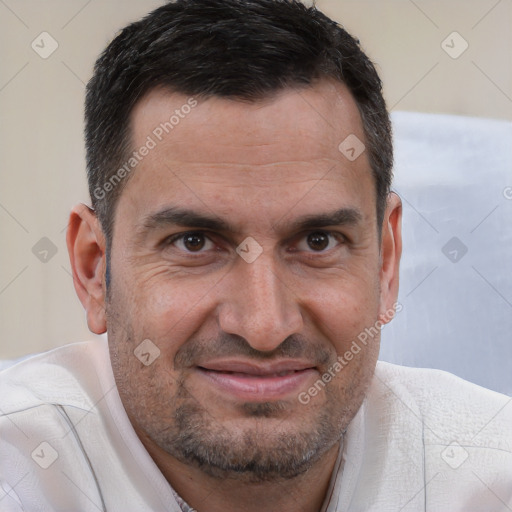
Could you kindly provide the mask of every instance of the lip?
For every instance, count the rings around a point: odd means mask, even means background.
[[[297,393],[304,389],[308,380],[318,373],[314,366],[307,362],[289,360],[270,363],[255,364],[247,361],[223,360],[208,363],[197,367],[198,373],[220,390],[229,393],[237,398],[252,401],[262,401],[282,399],[293,392]]]

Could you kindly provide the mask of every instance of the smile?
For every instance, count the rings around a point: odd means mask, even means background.
[[[244,362],[234,361],[222,361],[197,367],[198,373],[221,391],[229,393],[237,398],[252,401],[264,401],[282,399],[287,395],[300,392],[307,384],[319,372],[309,364],[305,363],[289,361],[270,365],[263,365],[259,366]]]

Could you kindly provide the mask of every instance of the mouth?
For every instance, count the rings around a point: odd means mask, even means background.
[[[258,365],[241,361],[229,361],[225,360],[211,363],[196,367],[199,374],[220,391],[227,392],[236,398],[251,401],[265,401],[283,399],[288,395],[299,392],[304,389],[313,376],[318,375],[317,369],[309,363],[297,361],[286,361],[263,365]]]

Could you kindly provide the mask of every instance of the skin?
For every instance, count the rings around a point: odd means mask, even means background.
[[[380,238],[377,224],[375,187],[366,152],[351,162],[337,148],[350,133],[365,141],[361,119],[353,98],[344,85],[325,80],[300,91],[288,89],[265,101],[251,103],[215,98],[200,101],[197,107],[141,161],[126,183],[116,209],[111,254],[111,280],[108,297],[105,283],[106,245],[101,227],[91,208],[79,204],[70,215],[68,243],[76,290],[87,312],[88,326],[94,333],[108,332],[113,369],[123,403],[135,430],[164,475],[182,497],[198,511],[318,511],[323,503],[343,433],[362,403],[373,374],[379,350],[379,336],[369,342],[306,406],[298,401],[298,393],[308,390],[349,347],[361,332],[385,317],[396,301],[401,250],[401,202],[396,194],[389,195]],[[260,368],[291,361],[309,368],[292,389],[273,395],[265,391],[242,396],[221,387],[200,369],[216,363],[236,360]],[[161,122],[188,100],[187,96],[154,89],[135,106],[131,117],[133,148],[138,148]],[[169,237],[200,229],[197,225],[145,224],[153,213],[176,206],[231,223],[234,231],[208,231],[205,238],[194,238],[196,252],[182,240],[169,242]],[[298,229],[296,222],[305,216],[328,214],[343,207],[357,213],[354,222]],[[148,367],[133,356],[135,348],[147,338],[159,349],[161,355]],[[235,250],[248,237],[255,239],[263,251],[253,263],[247,263]],[[313,244],[308,236],[318,232],[326,247]],[[206,464],[198,459],[201,454],[217,462]],[[299,464],[306,452],[313,452],[307,463]],[[194,456],[186,455],[184,445],[196,451]]]

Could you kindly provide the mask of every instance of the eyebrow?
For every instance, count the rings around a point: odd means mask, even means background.
[[[241,231],[226,220],[214,215],[210,216],[190,209],[175,207],[170,207],[145,217],[142,222],[141,229],[137,230],[142,233],[171,226],[175,226],[204,229],[219,232],[229,232],[237,234]],[[282,221],[278,222],[279,229],[300,230],[306,230],[330,226],[353,226],[361,222],[363,218],[362,212],[355,208],[342,208],[331,212],[327,212],[316,214],[305,215],[283,225]]]

